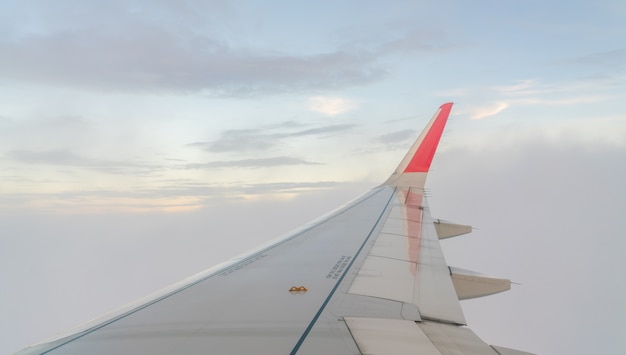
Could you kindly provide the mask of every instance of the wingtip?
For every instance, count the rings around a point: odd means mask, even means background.
[[[453,105],[453,102],[449,102],[441,105],[438,111],[425,131],[425,133],[421,140],[418,147],[409,163],[404,170],[404,172],[428,172],[433,158],[446,123]]]
[[[433,158],[453,105],[453,102],[448,102],[441,105],[399,165],[394,172],[384,184],[395,186],[405,185],[409,186],[422,187],[424,186],[426,174],[428,173]]]

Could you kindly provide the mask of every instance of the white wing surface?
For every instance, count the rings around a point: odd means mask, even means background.
[[[360,354],[525,354],[515,350],[487,345],[466,326],[459,299],[478,297],[510,289],[510,281],[489,278],[473,272],[447,266],[438,240],[470,232],[472,227],[432,220],[424,192],[424,185],[430,165],[452,107],[452,102],[441,106],[398,167],[385,183],[343,207],[303,227],[282,240],[194,276],[133,305],[90,323],[71,333],[25,349],[18,354]]]

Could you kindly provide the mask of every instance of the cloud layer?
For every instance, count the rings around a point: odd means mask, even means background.
[[[156,4],[153,13],[164,19],[137,16],[133,11],[133,6],[114,2],[114,7],[120,14],[113,20],[101,19],[93,23],[77,22],[74,28],[61,25],[66,18],[58,13],[38,22],[39,30],[34,32],[26,26],[15,25],[18,30],[0,37],[0,75],[6,80],[19,81],[102,90],[198,92],[213,96],[249,96],[298,91],[326,90],[362,85],[381,80],[388,73],[381,59],[397,53],[428,51],[444,46],[440,40],[415,31],[381,43],[370,42],[364,45],[344,44],[306,54],[242,43],[236,37],[224,34],[214,26],[200,26],[200,30],[194,30],[185,21],[193,17],[188,10],[165,7],[175,15],[158,15],[162,4]],[[321,99],[314,99],[312,105],[322,112],[333,114],[344,111],[349,106],[347,102],[316,102]],[[79,6],[79,11],[95,11]]]

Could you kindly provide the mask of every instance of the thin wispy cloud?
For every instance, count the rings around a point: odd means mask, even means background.
[[[277,143],[276,139],[273,138],[271,134],[264,133],[264,131],[260,129],[236,129],[223,131],[218,139],[213,141],[195,142],[188,145],[191,146],[200,147],[208,151],[220,153],[223,152],[239,152],[260,151],[264,151],[274,147]]]
[[[560,61],[556,64],[564,65],[590,66],[603,69],[612,70],[623,68],[626,62],[626,48],[614,49],[616,50],[597,52]]]
[[[311,136],[324,137],[338,133],[352,130],[356,126],[352,124],[335,124],[302,129],[303,125],[276,125],[269,127],[247,129],[227,130],[223,132],[217,140],[191,143],[189,146],[193,146],[200,147],[208,151],[217,153],[230,152],[266,151],[280,144],[282,140],[297,137]]]
[[[335,124],[331,125],[313,128],[281,134],[276,135],[277,138],[285,138],[307,136],[324,136],[341,132],[349,131],[356,126],[353,124]]]
[[[7,153],[7,156],[12,159],[23,163],[32,164],[68,165],[77,166],[77,165],[88,166],[100,165],[101,163],[110,164],[110,162],[99,162],[81,157],[69,151],[58,150],[38,151],[18,150],[14,150]]]
[[[287,193],[292,193],[334,188],[339,186],[345,183],[334,181],[314,181],[312,182],[281,182],[257,184],[244,185],[241,190],[244,194],[264,194]]]
[[[384,144],[392,144],[400,142],[404,142],[408,140],[416,138],[416,134],[415,130],[409,129],[405,129],[401,130],[382,135],[378,137],[378,141]]]
[[[626,97],[626,94],[620,90],[614,90],[618,86],[622,84],[616,84],[617,77],[609,78],[586,78],[568,82],[548,84],[537,80],[527,80],[518,85],[514,85],[507,87],[499,87],[497,93],[511,105],[535,105],[558,106],[598,102],[607,101]]]
[[[294,195],[339,187],[346,182],[328,181],[280,181],[264,183],[231,182],[201,183],[183,180],[168,180],[155,185],[147,186],[136,185],[129,189],[117,188],[66,189],[61,191],[53,192],[8,193],[0,201],[0,211],[13,211],[35,207],[41,211],[76,214],[87,213],[98,213],[114,211],[139,212],[155,211],[172,212],[194,210],[216,201],[247,199],[253,195],[257,200],[265,198],[272,199],[278,195]]]
[[[6,157],[15,162],[33,165],[43,165],[60,166],[90,169],[110,174],[143,174],[150,172],[161,170],[164,168],[156,164],[152,164],[143,162],[123,161],[119,161],[91,158],[78,155],[70,151],[62,150],[49,150],[41,151],[19,150],[13,150],[6,153]]]
[[[262,168],[282,166],[303,165],[321,165],[321,163],[314,162],[292,157],[282,156],[277,157],[249,159],[225,161],[216,161],[199,164],[188,164],[183,167],[186,169],[202,169],[225,168]]]
[[[571,96],[559,98],[545,98],[537,97],[521,98],[514,101],[516,105],[535,105],[558,106],[573,105],[575,104],[592,103],[600,102],[612,99],[616,99],[626,97],[626,94],[615,94],[613,95],[591,95]]]
[[[406,150],[416,138],[418,133],[412,129],[403,129],[377,136],[373,138],[370,145],[360,147],[355,150],[354,154],[362,155],[363,154],[377,154],[384,151]]]
[[[259,183],[253,183],[241,181],[235,181],[218,183],[204,183],[182,180],[170,180],[161,182],[160,186],[143,189],[135,193],[150,196],[198,197],[205,200],[212,199],[217,199],[225,197],[236,197],[242,194],[269,195],[283,192],[286,193],[292,193],[298,191],[333,188],[346,183],[335,181],[282,181]]]
[[[529,90],[535,88],[538,84],[537,80],[531,79],[526,79],[528,80],[523,80],[518,83],[510,85],[501,86],[497,86],[493,88],[494,91],[506,94],[511,93],[527,92]]]
[[[466,115],[471,119],[478,120],[496,116],[512,107],[544,106],[551,107],[578,105],[615,101],[626,98],[626,93],[620,89],[625,78],[621,76],[579,78],[574,80],[559,82],[547,82],[537,79],[530,79],[518,80],[511,84],[499,85],[493,85],[475,88],[461,87],[442,92],[440,96],[449,96],[452,92],[471,104],[461,108],[458,113]]]

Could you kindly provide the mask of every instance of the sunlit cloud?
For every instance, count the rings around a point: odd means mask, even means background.
[[[518,107],[543,106],[563,106],[607,102],[611,100],[622,100],[626,95],[620,88],[624,80],[624,76],[614,76],[610,77],[589,77],[576,80],[548,83],[538,79],[528,79],[516,81],[512,84],[471,87],[460,87],[446,91],[447,94],[455,93],[466,102],[483,102],[487,100],[492,102],[474,107],[469,107],[463,111],[472,119],[481,119],[493,116],[512,106]]]
[[[54,190],[32,191],[21,193],[5,193],[0,201],[0,211],[9,211],[32,210],[58,214],[70,213],[81,214],[124,212],[132,213],[137,212],[182,212],[196,210],[212,203],[229,200],[273,200],[279,197],[288,199],[302,194],[336,188],[346,183],[335,181],[280,181],[261,183],[229,182],[213,183],[202,183],[175,179],[152,183],[143,187],[134,186],[129,189],[118,188],[114,189],[100,188],[75,189],[71,187],[59,188]]]
[[[320,96],[317,96],[309,98],[308,103],[308,107],[310,111],[321,113],[330,116],[335,116],[345,112],[353,110],[357,108],[357,104],[353,101],[347,99],[341,98],[337,98]]]
[[[478,107],[473,109],[470,117],[475,120],[482,119],[496,115],[506,109],[510,105],[506,102],[496,102],[489,105]]]

